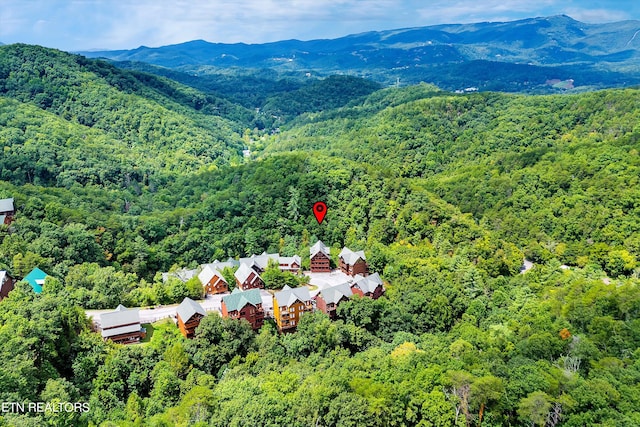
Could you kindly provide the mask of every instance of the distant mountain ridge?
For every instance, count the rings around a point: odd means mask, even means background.
[[[501,64],[523,64],[531,68],[514,80],[526,85],[526,74],[541,75],[534,83],[541,84],[547,79],[558,78],[567,67],[579,73],[594,68],[600,74],[583,79],[577,84],[612,86],[636,84],[640,81],[640,74],[634,66],[640,65],[640,37],[635,37],[640,30],[640,21],[625,21],[602,24],[585,24],[564,15],[506,22],[488,22],[468,24],[450,24],[362,33],[329,40],[287,40],[262,44],[225,44],[196,40],[180,44],[153,48],[143,46],[132,50],[80,52],[89,57],[102,57],[117,61],[138,61],[170,68],[190,70],[205,66],[220,68],[266,68],[286,72],[314,71],[322,74],[347,73],[388,83],[401,79],[406,83],[416,83],[420,81],[434,81],[434,77],[452,73],[451,68],[455,63],[459,74],[459,64],[471,64],[471,71],[479,64],[486,68],[488,62],[497,67]],[[565,67],[554,75],[554,71],[541,72],[540,67]],[[447,87],[447,78],[442,83]]]

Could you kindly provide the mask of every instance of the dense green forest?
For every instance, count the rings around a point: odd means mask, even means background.
[[[305,112],[320,111],[341,107],[353,100],[369,94],[381,88],[380,84],[368,80],[346,75],[329,75],[325,78],[319,79],[312,73],[285,75],[270,69],[245,69],[241,68],[221,69],[213,67],[203,66],[184,72],[143,63],[126,61],[113,63],[117,68],[143,72],[169,78],[185,85],[207,93],[212,93],[250,109],[259,109],[261,113],[254,125],[273,124],[276,117],[279,124]]]
[[[277,86],[243,104],[210,86],[212,79],[197,84],[114,67],[107,63],[34,46],[0,46],[0,198],[14,197],[17,213],[13,224],[0,226],[0,268],[20,278],[37,266],[50,274],[39,296],[23,281],[0,304],[0,401],[89,402],[87,413],[2,414],[0,425],[198,426],[585,426],[632,426],[640,424],[640,340],[638,143],[640,135],[638,90],[626,89],[571,95],[530,96],[493,93],[454,95],[427,84],[382,90],[359,79],[337,77]],[[211,315],[204,318],[193,341],[184,339],[172,322],[157,325],[149,343],[127,346],[105,343],[91,330],[83,310],[173,303],[202,294],[198,285],[162,281],[158,272],[265,251],[299,256],[308,264],[309,246],[319,239],[331,245],[335,255],[342,245],[365,250],[372,270],[381,273],[388,291],[378,300],[355,298],[339,306],[336,322],[319,313],[303,316],[296,333],[280,335],[270,321],[256,334],[248,324]],[[318,199],[330,206],[324,223],[318,224],[310,209]],[[524,256],[534,262],[532,270],[519,274]],[[242,148],[251,149],[251,158],[242,157]],[[344,97],[322,97],[332,90]]]

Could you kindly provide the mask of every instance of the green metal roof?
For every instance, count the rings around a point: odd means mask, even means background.
[[[236,293],[234,289],[234,292],[229,295],[225,295],[222,300],[226,306],[228,312],[235,311],[239,311],[248,304],[255,306],[262,303],[262,299],[261,294],[259,289],[253,289]]]
[[[26,281],[31,285],[33,289],[36,294],[40,294],[42,291],[42,286],[44,283],[44,281],[48,275],[43,271],[36,267],[26,276],[22,279]]]

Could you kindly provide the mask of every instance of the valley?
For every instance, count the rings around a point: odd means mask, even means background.
[[[576,89],[492,91],[469,75],[490,75],[495,64],[470,46],[461,50],[467,36],[506,49],[494,26],[468,25],[353,36],[315,45],[322,47],[359,39],[369,62],[379,57],[384,71],[393,46],[432,52],[448,52],[448,43],[474,60],[428,66],[451,75],[444,84],[421,73],[417,80],[394,72],[371,79],[331,73],[311,62],[296,70],[266,69],[251,53],[256,46],[235,46],[258,66],[242,68],[232,56],[211,64],[110,62],[26,44],[0,45],[0,199],[13,199],[15,214],[0,227],[0,270],[21,279],[36,267],[48,273],[40,294],[22,280],[0,302],[0,395],[3,402],[85,402],[88,412],[3,413],[0,425],[160,426],[307,425],[330,426],[639,425],[640,265],[640,154],[640,98],[633,75],[608,67],[607,79],[584,63],[552,60],[548,34],[527,50],[539,53],[532,65],[519,64],[516,50],[502,52],[514,61],[500,70],[542,70],[539,81],[576,79]],[[331,318],[321,311],[302,313],[295,332],[281,333],[276,321],[268,319],[255,332],[250,323],[207,314],[189,340],[176,327],[153,323],[153,335],[143,344],[119,345],[93,332],[85,313],[111,311],[121,304],[128,307],[171,306],[187,298],[202,300],[206,287],[198,280],[163,279],[162,273],[265,252],[300,258],[303,270],[311,269],[310,249],[319,239],[328,244],[335,268],[343,247],[366,251],[368,267],[385,281],[385,294],[376,299],[354,296],[340,303]],[[596,57],[596,47],[609,43],[621,52],[633,48],[634,20],[606,39],[606,27],[584,27],[581,37],[594,43],[573,50]],[[267,289],[280,290],[293,278],[274,270],[263,277]],[[111,59],[142,62],[149,49],[116,53]],[[264,62],[284,46],[311,51],[309,44],[293,41],[272,44]],[[327,216],[319,222],[311,210],[317,201],[327,202]],[[210,56],[210,49],[229,48],[195,41],[188,46]],[[546,25],[540,18],[517,24],[524,32]],[[595,75],[587,91],[575,72]],[[428,31],[437,47],[416,46]],[[233,268],[218,271],[228,283],[235,283]],[[548,22],[560,21],[575,29],[582,23],[558,16]],[[635,49],[618,64],[634,64]],[[520,275],[524,258],[536,265]],[[154,50],[160,58],[179,47]],[[479,92],[454,93],[473,85]]]

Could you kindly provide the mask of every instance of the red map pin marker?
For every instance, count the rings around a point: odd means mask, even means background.
[[[320,225],[323,221],[326,215],[327,211],[327,206],[325,202],[320,201],[313,204],[313,213],[317,220]]]

